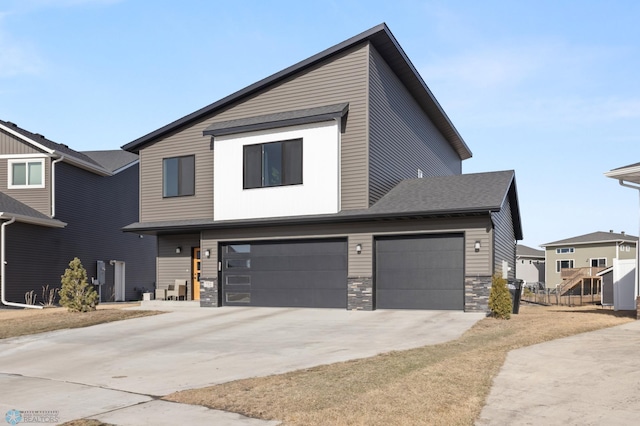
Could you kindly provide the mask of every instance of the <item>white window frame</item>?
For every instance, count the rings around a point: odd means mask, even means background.
[[[575,267],[575,260],[573,259],[557,259],[556,262],[556,273],[560,273],[562,269],[571,269]],[[567,268],[561,268],[560,265],[563,261],[571,262],[571,266],[570,266]]]
[[[556,254],[571,254],[575,252],[575,248],[573,247],[566,247],[564,248],[556,248]]]
[[[21,158],[19,159],[9,159],[7,162],[8,171],[7,176],[8,176],[7,189],[20,189],[41,188],[45,188],[45,163],[44,158]],[[22,185],[13,185],[13,164],[28,164],[30,163],[41,163],[41,184],[33,185],[28,183],[29,181],[29,175],[26,176],[26,184]],[[29,169],[26,166],[27,174]]]

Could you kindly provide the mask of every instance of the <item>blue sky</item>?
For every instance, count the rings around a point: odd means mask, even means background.
[[[386,22],[475,155],[462,164],[465,173],[515,169],[526,245],[533,246],[590,232],[611,230],[638,234],[638,194],[602,174],[610,169],[640,161],[640,1],[602,1],[315,1],[95,0],[0,0],[0,118],[79,150],[115,149],[168,123],[380,23]]]

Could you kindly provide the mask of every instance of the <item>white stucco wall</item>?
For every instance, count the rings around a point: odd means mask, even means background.
[[[227,220],[337,213],[340,209],[340,131],[338,121],[333,121],[318,123],[216,137],[214,141],[214,220]],[[243,189],[243,146],[248,145],[288,140],[302,138],[303,174],[303,184],[275,187]]]

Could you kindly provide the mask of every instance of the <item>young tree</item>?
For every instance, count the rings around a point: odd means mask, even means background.
[[[69,263],[69,267],[61,277],[61,288],[59,292],[60,300],[60,305],[67,308],[69,312],[84,312],[96,310],[96,304],[98,299],[98,295],[94,288],[88,284],[86,271],[82,265],[81,261],[76,257]]]
[[[510,319],[512,308],[511,298],[507,284],[507,280],[503,278],[498,274],[495,274],[492,278],[492,285],[489,300],[489,307],[494,317],[502,319]]]

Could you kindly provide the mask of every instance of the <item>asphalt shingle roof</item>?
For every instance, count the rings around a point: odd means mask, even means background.
[[[55,226],[63,226],[63,223],[44,214],[19,201],[0,191],[0,212],[3,213],[3,220],[11,216],[22,216],[19,221],[26,221],[23,219],[33,219],[37,222],[45,223]]]
[[[543,244],[542,247],[572,244],[582,244],[597,243],[619,241],[637,241],[638,237],[626,234],[619,233],[599,231],[574,237]]]
[[[546,253],[542,250],[535,249],[524,245],[518,244],[516,247],[516,256],[525,257],[535,257],[544,258]]]
[[[348,111],[348,102],[339,104],[296,110],[227,121],[215,122],[205,129],[202,134],[216,136],[230,134],[239,132],[261,130],[323,121],[341,117]]]
[[[138,160],[138,155],[124,150],[105,150],[101,151],[83,151],[82,153],[100,165],[105,169],[111,172],[113,172]]]
[[[0,120],[0,124],[1,124],[33,141],[50,149],[57,151],[66,156],[69,156],[90,164],[100,167],[102,166],[89,157],[82,153],[74,150],[63,144],[60,144],[50,140],[40,134],[33,133],[18,126],[14,123]]]

